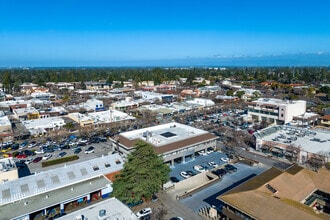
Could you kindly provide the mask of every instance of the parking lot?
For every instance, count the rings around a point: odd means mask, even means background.
[[[88,144],[85,146],[81,146],[81,151],[79,154],[75,154],[79,157],[79,159],[75,161],[67,162],[67,164],[70,164],[84,161],[96,158],[111,153],[111,146],[110,142],[101,142],[99,143],[94,143]],[[48,167],[42,168],[41,162],[45,160],[41,160],[40,162],[32,163],[34,162],[28,163],[28,167],[31,173],[39,172],[60,167],[62,167],[66,164],[59,164]],[[73,150],[71,149],[75,147],[73,145],[72,148],[68,149],[56,150],[54,152],[50,153],[52,156],[49,160],[58,158],[61,152],[65,152],[66,154],[64,157],[75,155]],[[38,154],[24,158],[24,160],[33,159],[37,157],[42,157],[46,154],[45,153],[41,154]],[[94,148],[94,153],[84,154],[85,150],[89,148],[89,147],[93,146]],[[40,149],[36,147],[34,148],[29,148],[29,150],[36,150]],[[16,158],[13,160],[18,161],[22,159],[20,159]]]
[[[255,166],[251,166],[241,163],[232,164],[238,169],[234,172],[228,173],[222,176],[221,180],[206,188],[199,191],[184,199],[179,201],[192,210],[196,213],[203,207],[207,207],[214,206],[220,209],[221,207],[220,201],[216,199],[218,196],[223,194],[228,191],[265,171],[265,170],[269,168],[268,166],[261,164]],[[215,155],[219,153],[214,153]]]
[[[207,163],[212,161],[216,163],[216,164],[220,166],[225,164],[226,163],[220,159],[223,158],[227,158],[227,155],[219,152],[212,152],[207,155],[203,155],[195,156],[195,158],[186,158],[186,161],[183,163],[176,163],[174,167],[171,167],[170,177],[176,177],[179,181],[185,179],[179,174],[183,171],[191,171],[197,174],[199,172],[194,169],[195,164],[196,165],[200,165],[204,167],[208,170],[214,169],[215,168]]]

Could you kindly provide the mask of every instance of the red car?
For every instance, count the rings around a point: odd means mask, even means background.
[[[31,162],[36,163],[37,163],[42,160],[42,157],[37,157]]]
[[[19,154],[15,157],[18,158],[26,158],[28,156],[25,154]]]

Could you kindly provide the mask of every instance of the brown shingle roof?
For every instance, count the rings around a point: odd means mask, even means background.
[[[258,219],[326,219],[329,217],[325,214],[316,214],[311,208],[301,203],[305,198],[313,192],[318,189],[325,192],[330,192],[330,173],[325,169],[320,169],[317,173],[306,169],[300,168],[296,165],[294,165],[286,171],[281,171],[275,168],[271,168],[258,176],[217,198]],[[274,194],[264,186],[268,183],[268,184],[278,191]]]

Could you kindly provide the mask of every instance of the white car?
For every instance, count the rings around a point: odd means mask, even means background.
[[[203,166],[199,165],[195,165],[194,168],[196,171],[201,172],[205,171],[205,168]]]
[[[200,155],[204,155],[202,156],[208,155],[206,154],[208,153],[203,150],[202,150],[197,153]]]
[[[152,213],[152,209],[149,207],[150,208],[145,208],[140,210],[140,211],[136,213],[136,216],[139,218],[141,218],[151,214]]]
[[[47,160],[51,158],[53,156],[49,153],[45,154],[42,158],[42,160]]]
[[[90,146],[92,147],[89,147],[86,151],[85,149],[85,154],[95,153],[94,152],[94,147]]]
[[[219,165],[212,161],[210,162],[208,162],[208,163],[209,166],[213,166],[215,168],[219,166]]]
[[[35,153],[38,154],[43,154],[44,152],[44,150],[42,149],[38,150],[36,150]]]
[[[229,158],[225,157],[222,157],[221,160],[226,163],[230,162],[229,161]]]
[[[187,172],[183,171],[180,173],[181,176],[185,178],[189,178],[190,176]]]
[[[33,159],[34,158],[29,158],[31,159],[27,159],[25,162],[25,164],[29,164],[32,163]]]

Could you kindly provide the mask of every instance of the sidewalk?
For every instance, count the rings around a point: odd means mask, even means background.
[[[164,207],[168,210],[167,219],[169,219],[172,217],[179,216],[183,218],[183,219],[196,220],[203,220],[203,218],[201,217],[192,210],[183,205],[180,201],[176,200],[171,195],[163,191],[161,191],[161,192],[157,194],[160,201]]]

